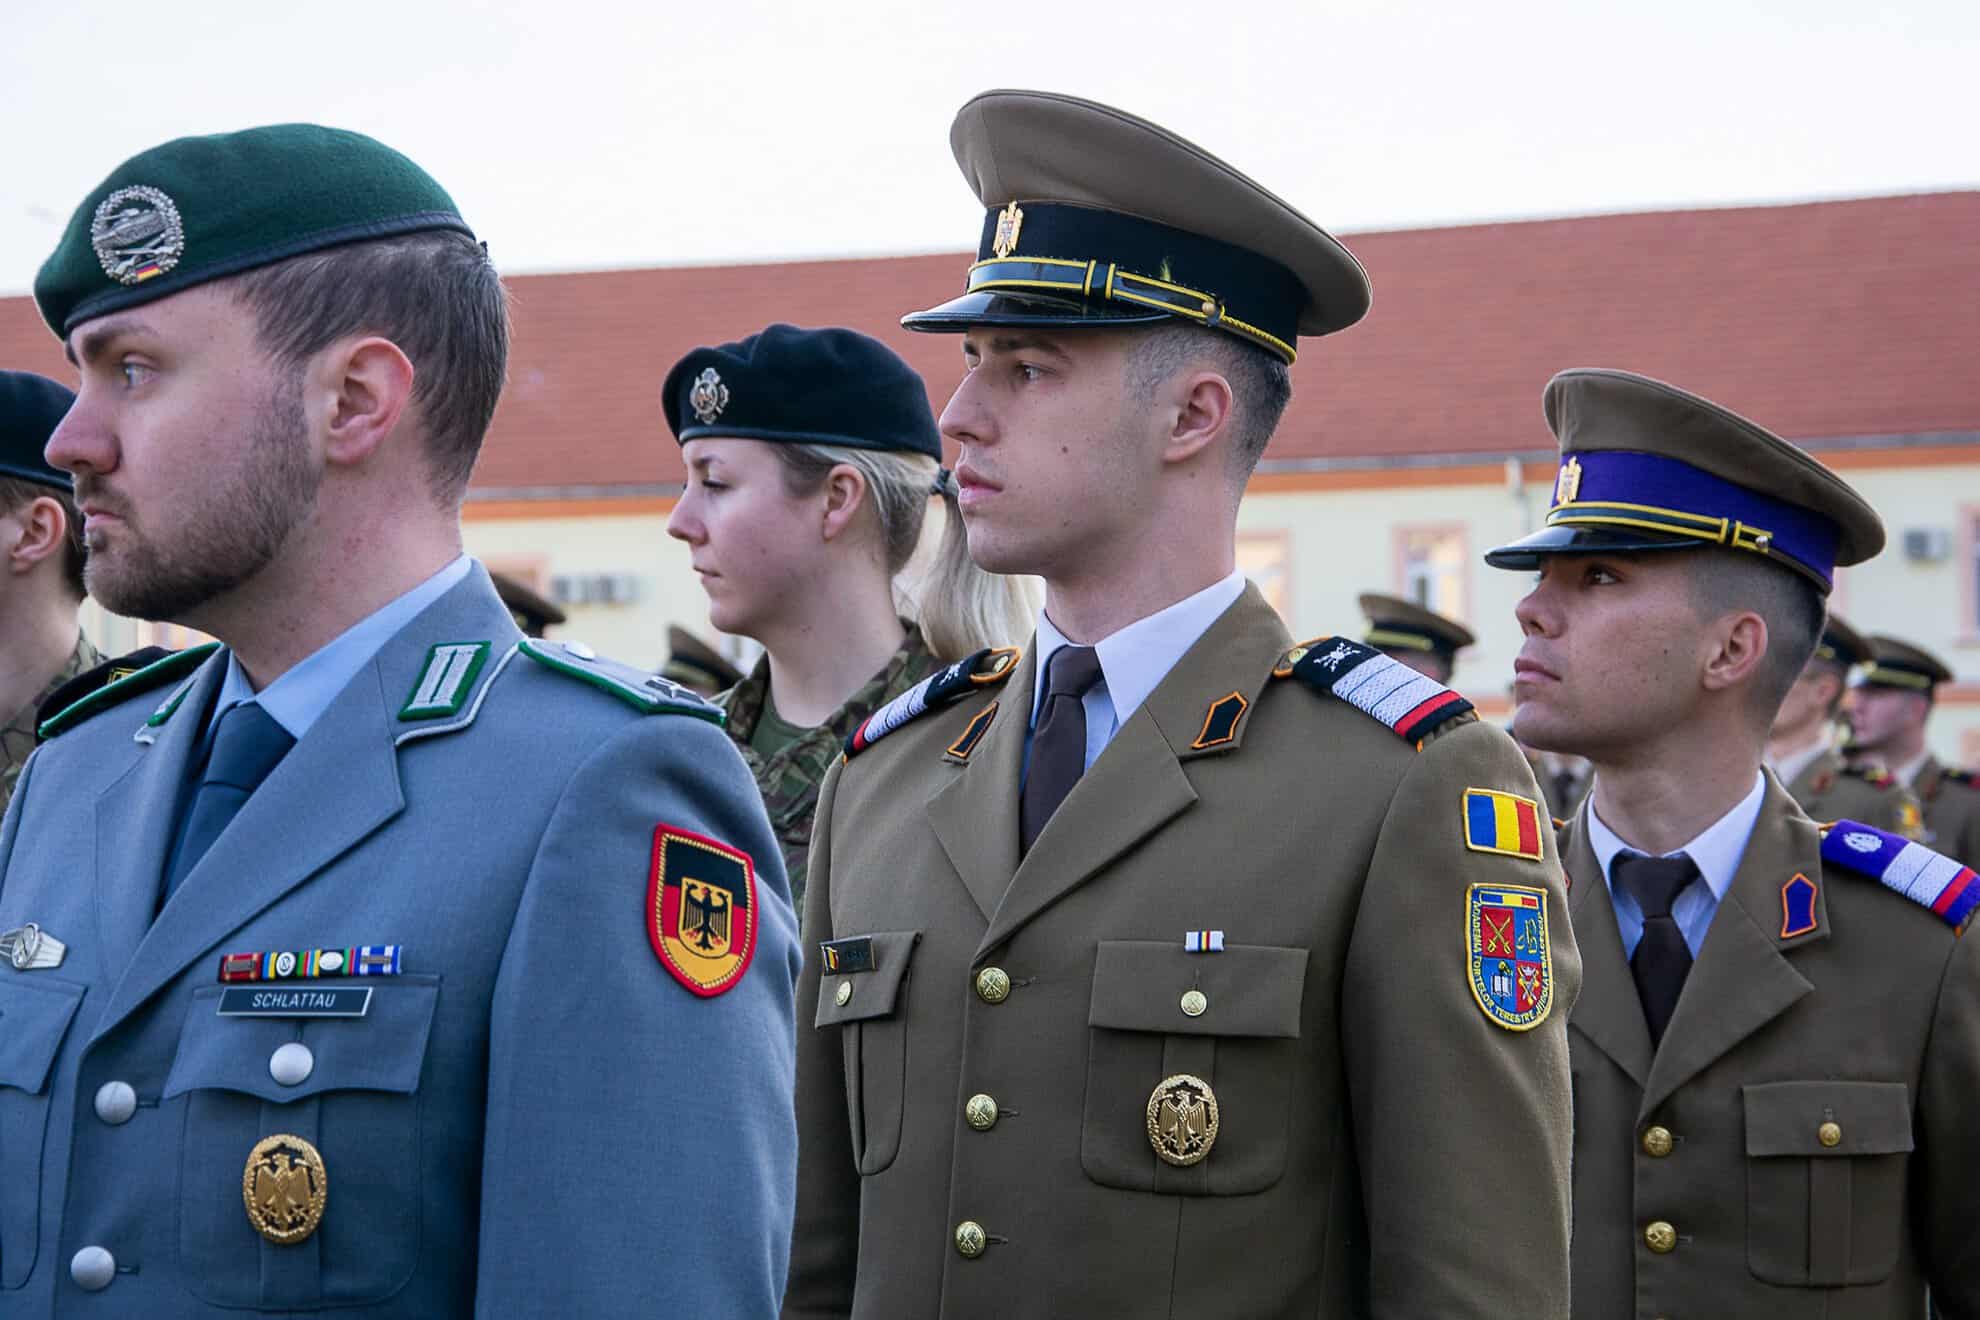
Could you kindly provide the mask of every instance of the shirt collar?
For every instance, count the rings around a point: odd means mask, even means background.
[[[1661,856],[1689,855],[1717,902],[1723,899],[1734,878],[1764,803],[1766,776],[1757,770],[1753,788],[1739,803],[1685,845]],[[1614,858],[1624,851],[1641,854],[1641,850],[1630,847],[1601,820],[1591,792],[1588,811],[1590,844],[1606,878],[1613,888],[1611,873]]]
[[[1243,594],[1245,582],[1242,572],[1236,569],[1229,576],[1157,612],[1124,627],[1094,643],[1105,685],[1114,708],[1116,725],[1122,725],[1209,627]],[[1033,714],[1034,723],[1045,696],[1047,664],[1060,647],[1073,644],[1054,626],[1043,607],[1038,614]]]
[[[366,617],[256,693],[237,659],[230,650],[227,670],[213,713],[213,721],[233,706],[253,700],[299,741],[345,687],[391,638],[424,610],[467,576],[473,561],[462,553],[431,577]]]
[[[1793,783],[1800,775],[1831,747],[1827,738],[1820,738],[1805,748],[1790,753],[1776,761],[1770,763],[1776,775],[1784,785]]]
[[[1900,766],[1892,767],[1891,772],[1894,778],[1901,784],[1909,788],[1915,788],[1917,780],[1931,757],[1929,748],[1915,759]]]

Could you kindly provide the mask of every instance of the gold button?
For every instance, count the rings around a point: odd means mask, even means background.
[[[1672,1132],[1662,1126],[1650,1126],[1643,1134],[1641,1141],[1643,1150],[1652,1157],[1661,1159],[1669,1155],[1672,1151],[1674,1144]]]
[[[842,1007],[848,1004],[853,994],[853,985],[849,979],[843,979],[838,985],[834,996],[836,1004]]]
[[[1208,1006],[1208,999],[1200,990],[1192,989],[1183,994],[1180,1001],[1181,1012],[1192,1018],[1203,1015]]]
[[[1677,1244],[1677,1232],[1669,1222],[1659,1220],[1651,1223],[1643,1230],[1646,1244],[1652,1252],[1659,1254],[1667,1254],[1674,1250]]]
[[[974,980],[974,987],[977,994],[985,1003],[995,1004],[1003,1002],[1009,995],[1011,983],[1008,974],[1000,967],[990,966],[979,971]]]
[[[1821,1124],[1817,1134],[1819,1142],[1825,1147],[1832,1148],[1837,1146],[1841,1143],[1843,1135],[1841,1127],[1833,1121],[1828,1121]]]
[[[982,1226],[978,1222],[966,1220],[960,1223],[955,1230],[954,1239],[957,1249],[963,1257],[973,1259],[982,1255],[987,1246],[987,1236]]]
[[[998,1106],[994,1098],[987,1094],[979,1093],[969,1098],[965,1107],[966,1120],[971,1128],[978,1131],[986,1131],[995,1125],[999,1116]]]

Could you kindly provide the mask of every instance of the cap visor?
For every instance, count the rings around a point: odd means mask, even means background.
[[[936,307],[902,316],[901,323],[908,330],[937,333],[958,333],[975,326],[1048,325],[1074,327],[1097,327],[1146,324],[1179,319],[1165,312],[1149,310],[1131,311],[1116,303],[1102,305],[1075,298],[984,291],[968,293]]]
[[[1703,548],[1706,543],[1690,538],[1661,536],[1648,532],[1597,526],[1553,526],[1543,528],[1522,539],[1486,552],[1484,560],[1491,567],[1514,570],[1537,569],[1544,557],[1561,554],[1635,553]]]

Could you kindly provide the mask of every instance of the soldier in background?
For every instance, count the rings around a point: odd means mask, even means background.
[[[518,628],[528,637],[542,638],[549,626],[563,625],[567,617],[561,609],[512,576],[491,570],[490,577],[501,601],[509,610]]]
[[[715,697],[736,686],[745,676],[721,652],[686,629],[676,625],[669,625],[667,632],[669,655],[661,672],[664,677],[705,697]]]
[[[1451,682],[1457,652],[1476,643],[1475,635],[1464,625],[1403,598],[1377,593],[1362,593],[1357,602],[1369,623],[1363,642],[1447,686]]]
[[[1915,839],[1921,838],[1922,822],[1918,799],[1881,766],[1869,762],[1847,763],[1836,734],[1852,671],[1871,662],[1871,646],[1845,622],[1831,613],[1815,652],[1785,696],[1768,738],[1766,762],[1804,811],[1817,821],[1856,820]]]
[[[1928,749],[1925,732],[1939,684],[1953,680],[1953,673],[1936,657],[1916,645],[1881,634],[1870,639],[1873,660],[1848,698],[1852,725],[1851,753],[1875,756],[1918,797],[1924,816],[1924,840],[1937,850],[1952,855],[1968,866],[1980,867],[1980,779],[1971,771],[1943,765]]]
[[[73,393],[55,381],[25,372],[0,371],[0,719],[0,810],[4,810],[25,761],[35,748],[39,707],[70,680],[102,663],[102,657],[79,628],[78,611],[85,594],[83,533],[69,475],[47,463],[42,450],[74,399]]]

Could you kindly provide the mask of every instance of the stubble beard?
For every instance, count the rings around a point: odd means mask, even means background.
[[[124,544],[114,552],[92,545],[85,564],[85,583],[90,596],[114,613],[149,621],[181,622],[214,599],[233,591],[263,571],[312,509],[322,475],[308,460],[299,374],[276,381],[254,421],[244,463],[232,471],[215,473],[191,504],[175,509],[124,510]],[[92,478],[78,477],[78,502],[89,498]],[[164,526],[170,540],[146,534],[146,526]]]

